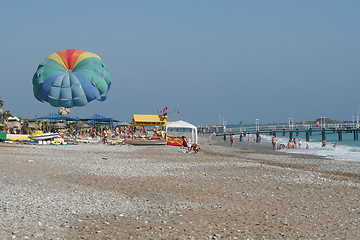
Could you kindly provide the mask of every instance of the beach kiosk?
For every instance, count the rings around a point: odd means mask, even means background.
[[[165,117],[161,115],[148,115],[134,114],[133,117],[132,122],[132,126],[137,127],[142,127],[142,129],[147,129],[145,128],[149,126],[158,127],[165,127],[166,125],[166,117]],[[167,142],[165,137],[163,136],[158,136],[160,135],[152,136],[145,135],[141,136],[137,136],[131,139],[125,139],[125,143],[131,144],[134,145],[166,145]]]
[[[134,114],[133,116],[132,125],[135,126],[162,126],[162,127],[166,126],[166,117],[165,117],[162,115],[148,115]]]

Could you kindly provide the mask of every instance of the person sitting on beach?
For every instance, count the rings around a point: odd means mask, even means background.
[[[186,148],[188,147],[187,140],[185,136],[182,136],[183,143],[181,147]]]
[[[187,140],[188,152],[192,151],[191,150],[192,144],[191,139],[189,139]]]
[[[198,153],[200,150],[201,149],[199,144],[194,143],[194,145],[193,143],[190,149],[190,152],[192,150],[196,153]]]
[[[322,147],[325,147],[326,145],[326,140],[325,138],[322,142]]]

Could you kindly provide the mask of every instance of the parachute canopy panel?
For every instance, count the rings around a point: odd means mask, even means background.
[[[166,126],[166,118],[162,115],[148,115],[134,114],[133,116],[133,120],[132,125],[135,126]]]

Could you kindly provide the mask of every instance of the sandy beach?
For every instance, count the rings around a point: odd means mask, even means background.
[[[235,142],[235,147],[231,148],[229,141],[225,142],[220,138],[201,136],[200,141],[202,148],[199,154],[188,153],[178,147],[168,146],[143,146],[87,144],[60,146],[50,146],[0,143],[0,239],[360,239],[360,162],[338,161],[303,155],[291,155],[279,152],[274,152],[267,146]]]

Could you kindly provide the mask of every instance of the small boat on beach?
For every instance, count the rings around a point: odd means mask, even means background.
[[[57,133],[44,133],[41,131],[37,131],[33,134],[28,136],[30,137],[29,138],[35,141],[41,141],[52,140],[57,138],[61,138],[61,136]]]
[[[167,141],[165,138],[161,137],[152,137],[148,138],[144,137],[143,138],[125,139],[125,143],[133,145],[166,145]]]

